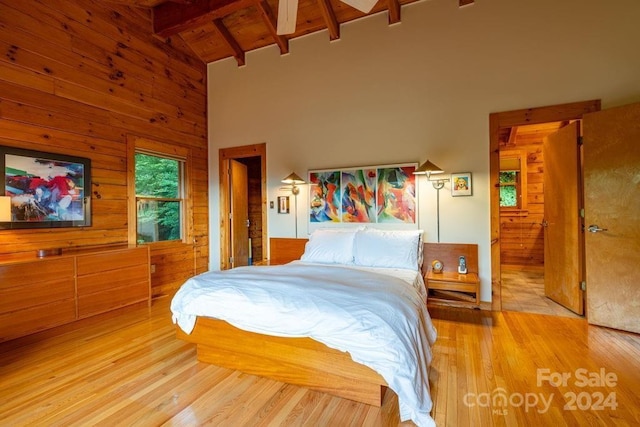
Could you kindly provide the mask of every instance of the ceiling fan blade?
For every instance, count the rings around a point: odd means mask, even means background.
[[[369,13],[373,8],[376,4],[378,0],[340,0],[343,2],[364,13]]]
[[[279,35],[291,34],[295,32],[296,28],[297,13],[298,7],[298,0],[279,0],[278,9],[277,28],[276,33]]]

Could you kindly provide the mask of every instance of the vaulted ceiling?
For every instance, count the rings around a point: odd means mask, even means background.
[[[245,52],[271,45],[277,45],[281,54],[289,53],[289,40],[311,33],[327,30],[329,40],[340,39],[340,25],[376,13],[388,13],[388,20],[390,25],[401,21],[402,6],[420,0],[379,0],[368,15],[338,0],[299,0],[296,31],[286,36],[276,34],[276,20],[279,0],[103,0],[137,8],[150,15],[153,23],[153,30],[156,35],[163,38],[179,36],[205,64],[233,56],[239,65],[245,65]],[[460,7],[471,4],[475,0],[436,0],[440,1],[457,1]]]

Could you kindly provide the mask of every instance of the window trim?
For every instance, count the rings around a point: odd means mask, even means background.
[[[500,208],[503,209],[520,209],[522,201],[521,196],[522,192],[521,179],[521,170],[504,170],[500,170],[500,176],[504,172],[514,172],[516,177],[515,181],[505,182],[500,181],[499,185],[501,189],[507,187],[514,187],[516,192],[516,206],[503,206],[501,203]],[[502,203],[502,200],[499,202]]]
[[[144,245],[150,245],[157,247],[173,246],[177,244],[193,244],[193,213],[192,190],[190,181],[192,166],[191,149],[159,141],[128,135],[127,140],[127,183],[128,205],[128,244],[137,246],[137,197],[135,189],[135,153],[141,153],[169,158],[183,162],[182,173],[182,189],[181,187],[183,205],[182,210],[182,239],[176,240],[144,243]]]
[[[519,202],[517,207],[505,207],[499,206],[500,212],[504,214],[520,215],[528,213],[527,196],[527,155],[525,150],[500,150],[500,159],[517,159],[520,166],[519,175],[520,181],[515,183],[516,190],[518,194]],[[502,170],[498,167],[498,175]],[[502,185],[499,181],[497,186],[501,187]]]

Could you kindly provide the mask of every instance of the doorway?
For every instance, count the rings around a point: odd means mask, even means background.
[[[503,310],[555,315],[570,317],[578,317],[573,312],[548,297],[545,287],[545,268],[549,268],[547,261],[557,259],[544,254],[550,250],[545,247],[546,240],[545,215],[545,200],[557,196],[549,194],[555,187],[545,182],[555,169],[549,170],[545,163],[551,156],[560,157],[560,162],[546,162],[552,165],[569,161],[575,163],[564,168],[578,170],[578,162],[570,156],[565,159],[554,152],[549,153],[545,141],[567,125],[567,122],[549,122],[543,123],[502,128],[500,134],[500,170],[499,174],[500,188],[501,278]],[[555,205],[551,203],[546,205],[547,209]],[[557,258],[559,262],[565,261],[561,258]]]
[[[541,164],[536,165],[537,157],[543,160],[541,143],[545,136],[573,121],[581,119],[583,114],[600,110],[600,101],[594,100],[583,102],[490,114],[490,182],[495,183],[491,188],[491,235],[492,279],[492,309],[497,311],[516,308],[529,310],[533,307],[523,307],[528,296],[531,306],[537,305],[541,311],[547,303],[544,293],[544,219],[543,174],[538,175],[536,168],[543,170]],[[515,200],[510,200],[510,206],[501,206],[501,190],[503,197],[510,192],[515,195]],[[547,314],[557,314],[555,305],[551,303]],[[518,171],[518,174],[501,174],[501,171]],[[516,188],[505,192],[507,185]],[[508,181],[509,176],[516,177],[513,182]]]
[[[220,270],[226,270],[236,266],[252,264],[263,260],[267,253],[266,168],[266,143],[219,149],[220,198],[220,216],[221,220],[220,233]],[[242,197],[243,202],[240,206],[237,202],[238,197],[234,197],[233,182],[231,172],[233,163],[241,164],[246,171],[246,197]],[[247,227],[248,239],[244,237],[240,241],[234,237],[234,227]],[[241,208],[244,212],[233,212]]]

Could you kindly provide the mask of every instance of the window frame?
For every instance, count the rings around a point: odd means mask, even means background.
[[[177,163],[178,167],[177,180],[177,197],[166,197],[144,196],[139,195],[136,191],[136,239],[138,244],[145,244],[175,241],[183,241],[184,237],[185,196],[184,181],[185,160],[154,152],[150,152],[146,150],[136,149],[134,157],[140,155],[173,161]],[[137,229],[139,222],[140,203],[144,201],[153,202],[177,202],[179,206],[180,237],[176,239],[171,239],[148,242],[140,242]],[[137,181],[137,174],[135,178]]]
[[[506,169],[499,168],[498,173],[498,177],[502,171],[516,171],[516,183],[501,183],[498,178],[498,187],[509,186],[515,186],[516,190],[517,206],[511,207],[499,206],[500,211],[502,214],[521,215],[526,215],[528,212],[527,199],[527,154],[522,150],[500,150],[500,160],[505,159],[517,159],[520,167],[519,170],[510,168]]]
[[[127,171],[128,193],[128,244],[133,245],[149,245],[155,247],[169,247],[181,244],[193,243],[192,221],[192,194],[190,180],[192,164],[191,157],[191,149],[162,142],[134,136],[127,136]],[[138,153],[177,160],[181,162],[181,182],[180,186],[181,198],[181,238],[172,240],[138,243],[137,238],[137,204],[138,198],[135,187],[135,155]],[[158,198],[151,197],[143,199],[162,201],[166,198]],[[171,201],[175,199],[165,199]]]
[[[503,169],[505,170],[500,170],[499,174],[513,172],[515,176],[515,181],[504,182],[500,179],[499,185],[501,189],[507,187],[514,187],[516,196],[516,206],[507,206],[499,205],[503,209],[520,209],[522,200],[521,199],[521,174],[520,170],[512,169],[514,170],[507,169]],[[502,204],[502,197],[500,201]]]

